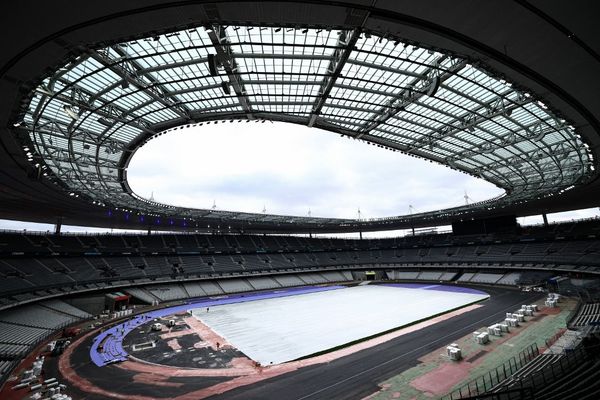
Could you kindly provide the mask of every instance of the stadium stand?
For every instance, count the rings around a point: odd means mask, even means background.
[[[275,281],[277,282],[283,287],[301,286],[301,285],[305,284],[304,281],[297,276],[291,275],[282,275],[280,276],[274,276]]]
[[[595,399],[600,388],[600,358],[598,358],[597,345],[586,349],[583,344],[573,351],[559,355],[541,355],[528,364],[524,368],[497,387],[493,391],[500,395],[504,390],[519,387],[527,387],[533,389],[535,398],[550,400],[566,400]]]
[[[420,272],[417,278],[419,280],[426,280],[439,281],[443,273],[438,271],[434,271],[436,272]]]
[[[506,274],[496,282],[497,283],[495,284],[513,286],[518,284],[516,283],[520,281],[521,273],[517,273],[511,272]]]
[[[219,286],[223,289],[224,292],[228,293],[245,292],[253,290],[253,287],[249,283],[242,279],[229,279],[225,280],[219,280],[218,282]]]
[[[182,285],[185,291],[189,296],[190,298],[201,297],[206,296],[206,293],[205,293],[197,282],[185,282],[187,283],[182,283]]]
[[[589,238],[558,242],[522,243],[523,236],[507,238],[508,243],[495,243],[498,237],[492,236],[478,239],[445,234],[391,239],[362,240],[232,235],[223,237],[200,235],[157,235],[155,239],[132,234],[119,237],[99,236],[71,236],[0,234],[1,243],[18,243],[24,254],[7,254],[3,250],[0,257],[0,361],[7,372],[38,343],[64,327],[90,317],[88,313],[62,300],[63,295],[89,291],[112,291],[116,288],[130,295],[138,302],[154,305],[161,303],[186,301],[194,298],[298,286],[349,282],[355,279],[353,271],[380,270],[388,280],[437,282],[441,281],[491,285],[533,285],[542,283],[559,274],[583,273],[592,276],[599,271],[600,263],[594,257],[600,248],[598,241]],[[560,361],[562,356],[541,356],[512,377],[503,388],[512,388]],[[582,305],[573,322],[582,326],[599,318],[600,303]],[[105,356],[112,360],[119,359],[119,337],[107,337],[104,344]],[[551,396],[562,395],[564,387],[558,386]],[[595,366],[594,361],[588,361],[587,367]],[[565,248],[570,254],[562,254]]]
[[[0,311],[0,387],[8,376],[9,372],[39,343],[65,327],[91,317],[90,314],[60,300],[53,299],[38,303],[22,306]]]
[[[255,277],[247,281],[251,284],[254,290],[265,290],[277,288],[282,287],[275,280],[270,277]],[[305,276],[303,276],[308,274],[303,274],[302,280],[306,282]],[[310,282],[313,283],[315,282]]]
[[[13,369],[18,363],[18,361],[9,359],[4,359],[0,356],[0,388],[9,376],[10,373]]]
[[[513,237],[511,243],[476,244],[473,238],[445,234],[391,239],[357,240],[321,239],[298,237],[258,237],[238,235],[219,239],[198,235],[161,235],[160,240],[149,240],[137,235],[129,235],[117,240],[104,236],[69,236],[66,242],[53,237],[4,233],[0,235],[3,244],[21,243],[20,248],[34,253],[4,255],[0,260],[0,308],[44,297],[43,291],[48,291],[46,298],[78,290],[89,290],[108,284],[115,286],[118,282],[141,283],[145,280],[186,279],[205,279],[236,274],[270,274],[310,268],[348,270],[382,266],[400,270],[400,274],[389,279],[406,279],[435,280],[436,272],[449,273],[463,272],[458,281],[475,283],[536,284],[557,273],[577,273],[594,274],[600,272],[597,252],[600,247],[597,240],[590,238],[548,243],[522,243],[523,237]],[[69,249],[76,253],[57,253],[41,255],[39,249],[32,244],[43,241]],[[144,253],[116,255],[126,244],[133,245],[137,243],[141,246],[127,248],[127,253],[136,252],[142,246],[155,246],[150,254]],[[90,247],[105,249],[105,253],[85,256]],[[191,247],[202,242],[205,247],[183,248],[183,244]],[[309,276],[307,283],[325,282],[329,279],[314,281]],[[438,280],[452,280],[452,276],[444,277]],[[218,247],[220,253],[210,252]],[[293,249],[293,253],[283,252]],[[505,276],[510,271],[513,275]]]
[[[503,279],[503,274],[491,273],[476,273],[468,282],[475,283],[494,284],[498,282],[502,277]]]
[[[329,239],[288,236],[210,235],[101,235],[0,234],[0,359],[9,365],[29,352],[32,346],[64,327],[90,317],[88,313],[61,300],[64,295],[92,291],[112,291],[116,288],[132,296],[138,302],[155,305],[163,302],[186,301],[193,298],[306,285],[315,285],[354,281],[353,271],[380,270],[389,280],[426,281],[454,281],[473,284],[518,285],[539,284],[558,274],[585,274],[592,276],[600,271],[600,262],[596,256],[600,249],[600,241],[590,237],[590,231],[571,224],[559,228],[571,235],[560,241],[554,240],[558,226],[549,227],[550,232],[534,228],[520,235],[505,236],[491,235],[477,237],[443,234],[386,239]],[[598,304],[582,306],[576,324],[584,324],[597,318]],[[541,361],[529,368],[536,370],[547,365]]]
[[[406,280],[413,280],[418,278],[419,272],[417,271],[411,271],[413,272],[405,271],[392,271],[392,277],[389,279]]]
[[[578,313],[570,324],[573,327],[581,327],[586,326],[592,324],[596,324],[600,323],[600,303],[588,303],[581,306]]]
[[[250,276],[242,278],[219,279],[212,281],[208,281],[173,283],[156,284],[138,287],[132,287],[125,289],[126,293],[147,304],[154,304],[179,300],[185,300],[199,297],[221,295],[231,293],[240,293],[257,290],[267,290],[285,287],[344,282],[348,282],[353,280],[352,274],[347,271],[333,272],[278,275],[268,277]]]
[[[151,286],[144,288],[149,292],[155,297],[159,299],[162,302],[170,301],[175,300],[186,298],[188,297],[186,293],[180,285],[174,284],[166,284],[158,286]]]
[[[461,275],[457,280],[459,282],[469,282],[475,275],[475,273],[469,272]]]
[[[143,302],[150,304],[154,304],[160,302],[159,298],[158,298],[151,294],[149,292],[142,288],[136,287],[132,287],[127,289],[126,288],[125,292],[133,297],[142,301]]]
[[[600,109],[597,105],[598,31],[593,12],[574,12],[562,2],[458,2],[442,7],[424,7],[407,2],[305,1],[281,2],[148,2],[140,5],[113,1],[65,7],[8,7],[2,28],[8,32],[1,72],[2,109],[0,214],[6,219],[56,224],[56,234],[0,232],[0,385],[18,358],[52,333],[90,317],[77,296],[109,297],[116,292],[130,293],[136,303],[153,304],[251,291],[372,279],[490,285],[543,286],[582,300],[569,324],[587,335],[600,323],[600,284],[583,285],[600,275],[600,224],[595,220],[548,225],[546,214],[598,206]],[[126,171],[133,154],[151,139],[184,127],[237,120],[300,124],[433,162],[484,180],[504,191],[496,198],[470,202],[447,210],[435,210],[378,218],[328,218],[279,215],[209,209],[190,209],[144,199],[130,190]],[[536,358],[509,379],[504,388],[527,388],[543,399],[591,398],[600,386],[599,362],[587,346],[572,353]],[[59,234],[70,225],[149,230],[147,235],[133,234],[107,235]],[[412,237],[362,240],[365,233],[412,228]],[[120,359],[120,336],[109,335],[104,344],[109,360]],[[542,213],[544,226],[517,227],[516,218]],[[311,236],[330,232],[360,233],[361,240]],[[195,231],[206,234],[150,234],[154,229]],[[441,226],[450,224],[455,233],[432,234]],[[22,21],[38,21],[36,30]],[[187,69],[202,72],[192,77]]]
[[[77,317],[50,309],[38,304],[32,304],[4,311],[0,316],[0,321],[6,323],[23,326],[48,329],[53,330],[70,324],[78,319]]]

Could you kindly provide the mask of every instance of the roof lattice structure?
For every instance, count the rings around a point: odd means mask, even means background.
[[[192,124],[277,120],[313,126],[396,151],[424,158],[481,178],[505,190],[505,196],[446,210],[387,218],[397,220],[455,214],[476,208],[490,208],[554,195],[583,183],[593,171],[591,152],[572,126],[525,90],[462,57],[392,37],[384,37],[358,29],[344,31],[310,28],[214,25],[209,27],[187,29],[122,43],[103,48],[91,49],[52,73],[39,84],[24,116],[29,142],[22,144],[42,157],[44,174],[74,195],[85,198],[96,204],[156,217],[233,219],[240,221],[298,222],[339,225],[356,224],[357,220],[276,215],[177,207],[149,201],[133,193],[127,183],[127,165],[134,152],[153,137]]]

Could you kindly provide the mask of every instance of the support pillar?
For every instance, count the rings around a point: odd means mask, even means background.
[[[548,227],[549,223],[548,225],[548,221],[546,213],[543,213],[542,215],[545,228],[546,227]]]
[[[147,235],[151,235],[151,227],[148,227],[147,231]]]
[[[60,235],[61,233],[62,221],[62,217],[58,217],[55,226],[55,235]]]
[[[362,231],[359,231],[359,237],[361,241],[363,238]]]

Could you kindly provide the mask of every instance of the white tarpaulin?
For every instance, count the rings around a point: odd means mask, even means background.
[[[210,313],[203,309],[194,310],[194,315],[250,358],[265,365],[282,363],[329,349],[447,311],[489,297],[483,293],[466,293],[385,286],[368,285],[314,293],[210,307]]]

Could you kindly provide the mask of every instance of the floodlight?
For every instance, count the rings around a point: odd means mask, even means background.
[[[433,97],[436,93],[440,85],[440,80],[439,76],[435,76],[430,83],[430,84],[426,93],[429,96]]]
[[[76,120],[79,118],[78,114],[74,111],[72,107],[68,105],[64,105],[63,108],[64,112],[70,117],[74,120]]]
[[[110,127],[112,126],[112,122],[107,119],[103,117],[99,117],[97,120],[99,123],[108,127]]]

